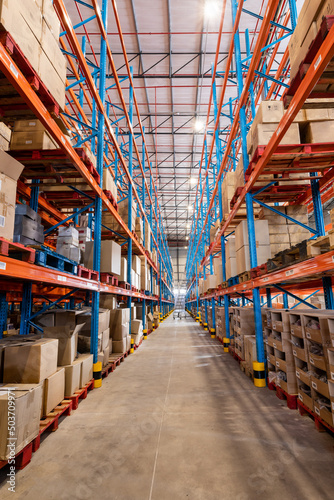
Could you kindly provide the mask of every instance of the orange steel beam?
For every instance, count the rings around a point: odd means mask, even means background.
[[[44,210],[54,218],[58,222],[66,218],[66,216],[60,212],[54,207],[47,202],[43,197],[39,197],[38,202],[39,207]],[[25,197],[30,200],[31,194],[31,188],[26,185],[20,180],[18,180],[17,185],[17,193]]]
[[[136,189],[135,183],[130,175],[120,148],[105,109],[101,100],[98,92],[82,51],[63,1],[64,0],[54,0],[54,7],[66,33],[66,36],[73,52],[76,56],[82,72],[85,77],[87,86],[88,86],[95,100],[97,107],[104,117],[106,128],[110,135],[112,141],[129,183],[132,186],[134,194],[141,212],[148,224],[148,220]],[[140,249],[144,255],[146,255],[140,247],[130,231],[128,231],[136,245]],[[97,19],[101,17],[99,6],[97,8],[95,4]],[[152,232],[152,238],[157,248],[158,253],[160,253],[157,243]],[[132,127],[129,129],[133,132]]]
[[[68,137],[63,133],[51,116],[47,109],[33,90],[17,66],[7,53],[2,44],[0,44],[0,66],[1,70],[15,88],[47,130],[52,137],[67,156],[84,179],[97,195],[100,196],[104,204],[126,233],[128,237],[132,239],[134,244],[146,258],[152,267],[156,270],[157,268],[151,259],[147,256],[143,247],[134,236],[95,180],[73,148]]]

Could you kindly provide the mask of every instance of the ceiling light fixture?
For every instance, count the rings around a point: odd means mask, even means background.
[[[196,132],[200,133],[199,132],[203,131],[204,127],[204,123],[201,120],[197,119],[196,120],[194,124],[194,128],[195,132]]]
[[[216,0],[206,0],[205,4],[204,5],[204,17],[206,21],[212,20],[216,19],[220,17],[220,5],[218,1]]]
[[[190,176],[189,181],[191,185],[195,185],[197,183],[197,179],[195,177],[191,177]]]

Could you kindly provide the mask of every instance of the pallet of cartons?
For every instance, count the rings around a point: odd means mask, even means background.
[[[23,261],[30,263],[35,263],[35,249],[27,247],[20,243],[14,243],[4,238],[0,237],[0,254],[8,257]]]
[[[307,254],[309,258],[318,255],[328,252],[334,249],[334,232],[330,232],[328,235],[322,236],[319,237],[313,240],[309,240],[307,243]]]

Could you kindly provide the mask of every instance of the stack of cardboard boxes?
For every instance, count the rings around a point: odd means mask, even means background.
[[[15,213],[16,201],[17,181],[23,170],[23,165],[4,152],[0,150],[0,236],[13,242],[14,229]]]
[[[130,308],[118,308],[110,311],[110,330],[112,341],[112,349],[113,353],[124,353],[129,350],[131,346],[130,323]]]
[[[58,230],[58,234],[56,246],[56,251],[61,255],[69,259],[79,263],[81,259],[81,252],[79,246],[79,234],[78,230],[74,227],[70,226],[59,226]]]
[[[11,129],[8,127],[2,122],[0,122],[0,150],[3,151],[8,151],[11,138]]]
[[[13,150],[44,150],[57,149],[58,147],[40,121],[36,119],[29,120],[19,120],[15,121],[13,131],[11,136],[10,149]]]
[[[44,84],[61,108],[65,108],[66,63],[66,60],[60,49],[59,45],[60,23],[53,6],[51,0],[15,0],[15,9],[13,9],[11,4],[4,0],[0,0],[0,22],[4,29],[8,31]]]
[[[16,205],[15,211],[15,215],[14,234],[13,241],[19,243],[26,245],[36,245],[43,244],[44,240],[44,228],[41,223],[41,217],[33,210],[29,206],[25,204]]]
[[[279,252],[291,247],[310,237],[310,232],[301,226],[296,224],[282,216],[275,213],[269,209],[262,207],[259,214],[260,219],[265,219],[268,223],[269,238],[271,257],[272,257]],[[275,207],[276,210],[291,217],[301,223],[308,225],[308,221],[307,206],[293,205],[291,206]]]
[[[105,273],[109,273],[117,276],[121,274],[121,246],[114,241],[110,240],[101,240],[101,252],[100,271]],[[85,268],[93,269],[94,242],[89,241],[85,243],[84,264]]]
[[[248,231],[247,221],[242,221],[237,227],[235,233],[235,250],[237,274],[250,270],[251,266],[250,261]],[[271,257],[271,253],[269,239],[268,221],[264,220],[255,220],[255,234],[257,254],[257,259],[258,265],[265,263]]]
[[[231,321],[231,335],[233,332],[234,340],[234,346],[236,354],[243,360],[245,360],[245,336],[250,336],[254,337],[255,333],[254,315],[254,311],[252,307],[230,307]]]

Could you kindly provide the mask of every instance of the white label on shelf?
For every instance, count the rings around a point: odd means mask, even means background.
[[[11,61],[10,65],[10,69],[12,73],[13,73],[16,78],[17,78],[19,74],[17,69],[15,67]]]
[[[317,385],[313,380],[312,382],[312,386],[316,391],[317,389]]]
[[[25,144],[32,144],[32,140],[27,140],[26,139]]]
[[[0,227],[4,227],[5,225],[5,218],[4,216],[0,216]]]
[[[314,410],[315,408],[315,413],[319,416],[320,416],[320,412],[319,407],[318,409],[315,405]]]
[[[0,270],[6,270],[6,263],[5,262],[1,262],[0,260]]]
[[[298,394],[298,396],[301,402],[302,401],[303,403],[303,396],[300,394]]]
[[[321,54],[320,54],[318,58],[314,64],[314,69],[318,69],[317,68],[322,59]]]
[[[235,292],[236,288],[236,287],[234,287],[233,289]]]
[[[293,355],[296,356],[297,356],[297,353],[294,349],[293,351]]]
[[[311,334],[308,332],[306,332],[306,337],[309,339],[311,339]]]
[[[279,367],[280,365],[279,361],[276,361],[276,366]]]
[[[285,272],[286,276],[289,276],[294,274],[294,270],[292,269]]]
[[[296,371],[296,377],[300,379],[300,375],[299,371]]]
[[[276,344],[277,343],[273,342],[273,347],[276,348]]]
[[[264,277],[263,280],[265,282],[269,280],[269,277]]]
[[[313,358],[310,357],[309,360],[310,358],[310,362],[313,366],[314,365],[314,361]]]
[[[58,275],[58,281],[66,282],[67,280],[68,279],[64,276]]]

